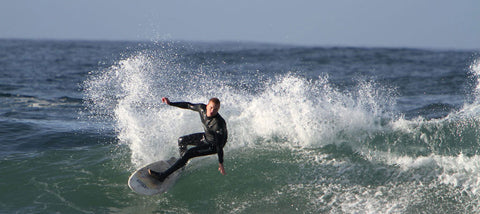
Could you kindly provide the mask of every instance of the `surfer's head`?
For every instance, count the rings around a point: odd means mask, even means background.
[[[218,98],[211,98],[208,103],[206,108],[207,112],[206,113],[207,117],[211,117],[216,116],[220,108],[220,102]]]

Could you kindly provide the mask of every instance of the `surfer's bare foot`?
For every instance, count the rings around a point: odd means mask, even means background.
[[[166,176],[165,177],[163,173],[159,173],[154,171],[150,169],[148,169],[148,171],[149,175],[150,175],[161,182],[163,182],[165,180]]]

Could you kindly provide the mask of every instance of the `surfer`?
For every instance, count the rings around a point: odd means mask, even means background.
[[[197,133],[183,136],[178,139],[178,144],[181,158],[174,163],[170,168],[163,172],[158,172],[148,169],[149,174],[162,182],[172,173],[186,165],[187,161],[192,158],[202,156],[216,154],[218,155],[219,167],[218,169],[222,175],[226,175],[226,174],[223,164],[223,154],[224,156],[223,148],[226,144],[228,135],[225,120],[218,113],[220,106],[220,102],[218,98],[211,98],[207,105],[203,104],[194,104],[187,102],[170,102],[168,98],[164,97],[161,100],[168,105],[184,109],[188,109],[199,112],[205,133]],[[187,145],[193,145],[194,147],[187,150]]]

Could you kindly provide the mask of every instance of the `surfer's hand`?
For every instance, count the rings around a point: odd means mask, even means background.
[[[165,104],[170,105],[170,102],[168,98],[164,97],[162,97],[162,102],[167,103]]]
[[[226,175],[227,173],[225,171],[224,167],[222,163],[219,163],[219,168],[218,169],[222,175]]]

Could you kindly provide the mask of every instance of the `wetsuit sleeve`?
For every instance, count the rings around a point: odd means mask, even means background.
[[[224,157],[223,147],[222,147],[218,145],[217,146],[217,151],[219,163],[223,164],[224,160],[222,159],[224,159],[223,155]]]
[[[200,111],[202,104],[194,104],[187,102],[170,102],[170,105],[173,106],[184,109],[189,109],[195,111]]]
[[[215,135],[216,135],[215,137],[217,141],[216,146],[216,148],[218,156],[219,163],[222,163],[223,165],[224,157],[224,153],[223,148],[227,142],[228,134],[225,121],[222,118],[220,125],[221,123],[220,129],[216,131]]]

